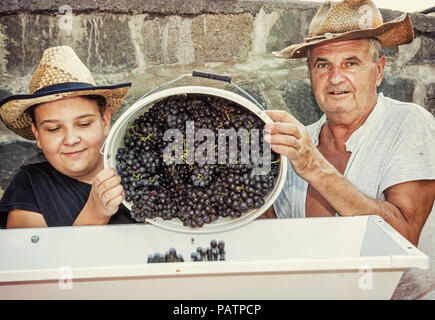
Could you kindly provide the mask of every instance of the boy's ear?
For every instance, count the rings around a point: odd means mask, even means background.
[[[105,109],[102,116],[104,125],[104,133],[107,138],[108,135],[110,130],[111,114],[109,110],[107,109]]]
[[[39,139],[38,131],[35,124],[34,123],[33,121],[31,124],[31,129],[36,141],[37,146],[41,149],[41,147]]]

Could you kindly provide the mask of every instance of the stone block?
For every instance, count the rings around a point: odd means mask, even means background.
[[[16,12],[18,10],[19,6],[18,1],[16,0],[2,0],[1,3],[0,9],[0,13]]]
[[[12,15],[0,16],[0,30],[3,30],[5,41],[5,48],[6,55],[2,58],[7,60],[6,69],[11,75],[20,76],[24,76],[29,73],[33,73],[37,66],[42,56],[44,49],[57,44],[57,34],[58,30],[55,26],[55,18],[50,16],[39,15],[18,14],[20,15]],[[39,27],[35,28],[36,24]]]
[[[267,109],[267,105],[266,100],[264,96],[262,88],[259,86],[254,82],[248,82],[250,83],[240,85],[239,87],[245,91],[262,106],[265,110]],[[232,88],[231,91],[239,95],[253,103],[257,106],[258,106],[251,98],[246,95],[235,88]]]
[[[217,0],[194,0],[190,1],[180,0],[103,0],[37,0],[2,0],[2,4],[0,7],[0,14],[5,13],[16,13],[25,10],[32,13],[38,12],[56,11],[59,6],[66,5],[71,6],[76,13],[84,13],[93,10],[115,13],[145,13],[163,15],[180,15],[180,16],[210,13],[241,13],[248,12],[255,14],[264,3],[263,1],[225,0],[215,1]]]
[[[216,61],[227,61],[242,60],[246,58],[251,49],[252,43],[251,35],[253,31],[253,15],[246,13],[245,14],[213,15],[201,15],[192,19],[191,30],[195,56],[195,62]]]
[[[280,89],[283,93],[282,94],[283,99],[288,107],[290,113],[305,125],[308,125],[315,122],[323,115],[323,113],[318,106],[311,88],[310,84],[307,83],[300,80],[290,80],[281,86]]]
[[[143,13],[146,13],[162,15],[193,15],[202,13],[206,7],[206,0],[185,1],[181,0],[149,0],[147,1],[125,1],[125,5],[124,8],[130,8],[131,10]]]
[[[5,98],[11,95],[12,93],[7,90],[0,88],[0,101]]]
[[[427,88],[426,92],[425,103],[425,107],[435,118],[435,83],[431,83]]]
[[[411,60],[409,63],[414,64],[425,64],[423,63],[433,64],[435,60],[435,36],[432,32],[431,36],[419,36],[421,39],[421,44],[419,49],[416,54]],[[434,24],[434,28],[435,30],[435,26]]]
[[[420,14],[414,13],[410,15],[410,16],[413,26],[415,32],[421,34],[427,34],[432,33],[435,28],[435,16],[433,16],[426,14]]]
[[[124,70],[131,68],[136,65],[135,49],[131,41],[130,30],[128,23],[128,16],[122,15],[93,14],[91,15],[83,15],[74,20],[73,42],[72,44],[77,54],[89,69],[94,73],[111,73]]]
[[[270,31],[267,46],[267,52],[278,51],[292,44],[302,43],[305,37],[308,35],[309,25],[317,10],[314,8],[308,8],[304,10],[300,10],[297,8],[292,8],[284,11],[280,11],[280,16]]]
[[[142,33],[136,36],[140,39],[142,39],[141,44],[141,50],[144,54],[145,61],[149,64],[158,64],[163,63],[162,48],[162,43],[160,29],[160,21],[159,17],[154,19],[144,19],[142,26],[139,26],[136,32]]]
[[[415,86],[413,80],[402,78],[395,77],[389,74],[384,74],[383,80],[381,84],[376,91],[383,92],[384,96],[386,96],[404,102],[413,102],[413,97]]]
[[[177,16],[169,16],[167,17],[160,17],[144,19],[142,27],[140,29],[142,33],[141,49],[147,64],[151,65],[160,64],[191,64],[194,60],[194,51],[190,32],[191,28],[191,19]]]
[[[383,55],[387,57],[394,57],[398,52],[398,47],[388,47],[386,48],[382,48],[381,53],[381,55]]]
[[[27,141],[27,140],[14,133],[14,132],[7,128],[3,121],[0,121],[0,144],[6,142],[17,141],[21,140],[23,141]]]
[[[60,29],[59,24],[60,15],[37,15],[22,14],[17,15],[0,16],[0,30],[3,30],[6,54],[2,58],[7,61],[6,68],[7,72],[15,76],[24,76],[34,72],[46,48],[59,45],[68,45],[74,48],[77,54],[93,73],[107,73],[119,71],[133,67],[136,62],[134,47],[131,41],[127,15],[86,15],[72,18],[72,33]]]
[[[404,12],[399,11],[395,10],[385,9],[380,9],[381,14],[383,18],[383,21],[386,22],[391,21],[397,18],[403,14]],[[412,16],[411,19],[412,21]]]
[[[435,59],[435,37],[433,31],[435,28],[435,17],[423,14],[410,14],[411,21],[414,29],[415,38],[421,38],[421,45],[419,50],[412,60],[408,63],[415,64],[428,63],[432,63]],[[383,16],[385,21],[390,21],[396,18],[403,13],[398,11],[385,10],[381,10]],[[398,49],[392,48],[387,51],[389,54],[394,52],[390,50]]]

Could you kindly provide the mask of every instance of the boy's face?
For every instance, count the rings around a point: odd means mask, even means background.
[[[35,110],[35,119],[36,125],[32,122],[32,130],[37,142],[38,147],[42,149],[46,158],[55,169],[65,175],[87,183],[91,183],[95,175],[103,169],[103,160],[100,150],[105,138],[108,134],[110,129],[110,120],[111,116],[109,111],[105,110],[102,116],[96,102],[80,97],[73,97],[45,103],[38,106]]]

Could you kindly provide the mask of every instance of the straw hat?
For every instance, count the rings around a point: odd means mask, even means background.
[[[384,23],[380,11],[371,0],[345,0],[338,2],[333,2],[327,1],[322,4],[310,24],[308,36],[304,39],[304,43],[295,44],[273,53],[277,57],[290,59],[295,58],[302,58],[306,57],[308,48],[321,43],[330,42],[340,40],[348,40],[364,38],[374,38],[380,41],[382,47],[390,47],[412,42],[414,37],[414,33],[411,21],[407,13],[404,14],[392,21]]]
[[[85,95],[99,95],[104,97],[106,101],[106,107],[112,115],[118,110],[122,101],[127,93],[131,83],[125,83],[112,86],[96,86],[95,82],[91,73],[77,56],[71,47],[67,46],[59,46],[46,49],[40,62],[31,80],[29,87],[30,94],[13,95],[5,98],[0,101],[0,116],[7,127],[19,135],[27,139],[31,140],[35,139],[31,130],[31,118],[25,111],[31,106],[42,103],[56,100],[67,97],[73,97]]]

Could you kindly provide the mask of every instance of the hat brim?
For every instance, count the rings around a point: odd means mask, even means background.
[[[307,39],[307,42],[288,46],[280,51],[271,53],[276,57],[288,59],[302,58],[306,58],[308,49],[316,45],[342,40],[351,40],[365,38],[374,38],[380,41],[382,47],[391,47],[409,43],[413,41],[414,37],[414,33],[411,20],[408,13],[405,13],[393,21],[387,22],[375,28],[362,29],[338,34],[333,34],[323,37]]]
[[[12,95],[5,98],[0,102],[0,116],[7,127],[22,137],[29,140],[35,140],[31,128],[31,118],[25,111],[33,105],[54,101],[69,97],[76,97],[86,95],[99,95],[105,98],[106,102],[106,107],[112,115],[118,110],[132,83],[124,83],[112,86],[85,86],[72,89],[64,89],[50,90],[38,93],[32,94]]]

